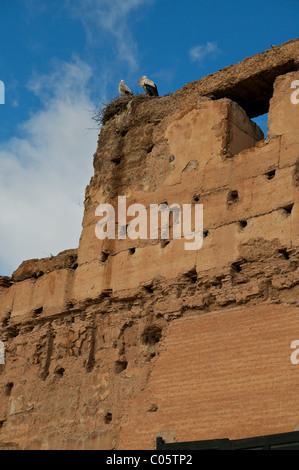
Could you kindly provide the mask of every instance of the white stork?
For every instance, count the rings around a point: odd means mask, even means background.
[[[119,92],[121,96],[126,96],[133,95],[132,91],[131,90],[128,86],[125,85],[124,80],[121,80],[119,84]]]
[[[156,84],[145,76],[142,76],[138,81],[139,84],[144,90],[147,94],[149,96],[159,96]]]

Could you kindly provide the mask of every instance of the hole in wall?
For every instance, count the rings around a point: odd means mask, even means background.
[[[152,359],[156,356],[155,352],[151,352],[151,354],[150,352],[147,358],[147,362],[151,361],[151,359]]]
[[[65,370],[63,367],[59,366],[57,366],[54,372],[54,373],[57,377],[62,378],[64,374]]]
[[[282,208],[284,211],[286,215],[290,215],[292,211],[294,204],[295,203],[291,203],[287,205]]]
[[[112,421],[112,413],[109,412],[108,411],[104,417],[104,421],[106,424],[110,424]]]
[[[267,119],[266,116],[269,110],[269,104],[273,94],[273,86],[276,78],[281,75],[291,72],[297,69],[293,58],[291,59],[279,64],[278,64],[270,69],[266,67],[256,75],[240,81],[235,84],[213,91],[213,94],[216,99],[228,98],[238,103],[245,111],[250,118],[255,120],[260,127],[263,127],[263,119],[265,124]],[[265,128],[264,133],[266,134],[267,130]]]
[[[197,272],[195,267],[189,271],[185,273],[184,272],[185,277],[187,277],[192,283],[196,283],[197,281]]]
[[[105,297],[111,297],[112,293],[113,295],[113,290],[108,288],[106,290],[105,288],[102,292],[102,295]]]
[[[170,240],[161,240],[161,247],[164,248],[170,243]]]
[[[121,157],[119,156],[115,156],[117,157],[113,157],[111,160],[115,165],[119,165],[121,162]]]
[[[240,273],[242,270],[242,266],[241,266],[243,262],[243,259],[242,261],[238,261],[231,264],[232,268],[235,272]]]
[[[232,204],[236,203],[239,199],[239,195],[237,190],[232,190],[228,193],[227,200],[227,204]]]
[[[203,237],[206,238],[209,236],[211,235],[209,234],[211,234],[209,230],[208,231],[207,229],[203,231]]]
[[[132,255],[135,254],[136,250],[136,249],[137,248],[133,247],[129,249],[129,253]]]
[[[6,396],[10,396],[13,388],[14,387],[14,383],[12,382],[8,382],[5,387],[5,392]]]
[[[278,252],[285,258],[283,259],[289,260],[290,258],[290,256],[286,249],[279,249]]]
[[[150,285],[143,286],[144,290],[148,293],[153,294],[154,290],[153,291],[153,286],[152,284]]]
[[[125,360],[119,360],[115,362],[115,372],[116,374],[120,374],[122,372],[127,368],[128,362]]]
[[[274,169],[266,173],[266,176],[268,180],[269,180],[273,179],[276,173],[276,170]]]
[[[33,278],[37,279],[45,274],[44,273],[44,272],[39,270],[39,271],[33,274]]]
[[[242,229],[244,229],[248,224],[246,220],[240,220],[238,223],[239,227]]]
[[[152,345],[153,345],[159,342],[162,335],[162,328],[157,325],[151,325],[145,329],[142,335],[142,340],[145,344]]]
[[[42,314],[43,310],[43,307],[42,306],[38,308],[33,311],[33,316],[34,318],[37,317]]]
[[[200,195],[198,194],[196,195],[194,195],[193,198],[193,202],[199,202],[200,198]]]
[[[105,251],[102,251],[100,259],[101,262],[104,263],[106,262],[109,256],[109,252]]]
[[[158,410],[158,406],[156,404],[152,404],[148,410],[146,411],[151,412],[157,412]]]

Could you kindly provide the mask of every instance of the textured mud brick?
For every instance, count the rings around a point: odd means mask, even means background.
[[[85,204],[79,248],[65,251],[54,257],[24,261],[9,279],[0,275],[0,340],[5,342],[5,364],[0,364],[0,449],[95,449],[102,450],[133,449],[155,449],[156,437],[161,436],[168,442],[221,438],[239,438],[293,431],[299,427],[298,382],[298,365],[291,363],[291,342],[299,339],[298,239],[299,221],[298,105],[290,103],[291,82],[299,79],[299,39],[270,49],[187,85],[170,95],[140,99],[107,120],[101,130],[93,158],[94,172],[85,193]],[[126,196],[128,204],[139,203],[149,209],[151,204],[204,204],[204,239],[200,250],[185,250],[186,239],[97,240],[95,233],[97,204],[108,203],[117,206],[118,196]],[[251,119],[269,111],[269,131],[267,140]]]
[[[268,136],[272,137],[276,135],[280,135],[287,134],[298,131],[299,121],[299,110],[298,112],[299,105],[293,104],[291,100],[291,94],[295,91],[291,86],[294,81],[299,80],[299,72],[297,71],[278,77],[274,84],[274,94],[270,101],[270,106],[268,118]]]
[[[167,428],[175,435],[178,442],[183,441],[222,438],[226,437],[233,439],[293,430],[299,421],[299,407],[294,393],[298,384],[297,367],[290,362],[291,351],[290,344],[296,336],[299,327],[297,310],[291,307],[266,305],[254,308],[232,309],[225,312],[217,312],[204,316],[194,316],[176,321],[169,327],[164,345],[155,364],[150,382],[139,397],[138,403],[128,403],[127,412],[121,423],[122,427],[120,448],[148,448],[153,436],[158,436]],[[154,413],[147,413],[148,403],[155,403],[158,410]]]
[[[285,134],[281,136],[281,146],[279,166],[282,168],[285,166],[295,165],[299,160],[299,134],[298,129],[290,133]],[[299,114],[299,109],[298,112]]]

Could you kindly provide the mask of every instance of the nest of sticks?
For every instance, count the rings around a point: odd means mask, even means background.
[[[103,107],[95,111],[92,119],[100,125],[105,125],[109,120],[125,111],[130,107],[132,109],[138,104],[143,101],[152,98],[144,94],[137,95],[123,96],[114,98],[109,104],[103,104]]]

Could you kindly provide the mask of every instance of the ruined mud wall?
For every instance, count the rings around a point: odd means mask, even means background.
[[[6,363],[0,367],[0,448],[42,449],[153,449],[158,435],[168,442],[220,438],[240,438],[295,430],[299,425],[299,406],[296,397],[299,365],[290,363],[291,342],[299,338],[298,300],[299,164],[299,106],[291,102],[291,84],[299,78],[299,41],[295,40],[187,85],[172,95],[144,100],[108,121],[101,131],[94,159],[94,174],[86,191],[84,218],[78,250],[68,250],[51,259],[26,261],[10,278],[0,278],[0,338],[6,347]],[[117,209],[117,196],[126,196],[127,204],[140,203],[148,208],[155,203],[203,204],[204,236],[202,249],[195,251],[185,251],[185,239],[100,240],[95,237],[95,208],[102,203],[110,203]],[[248,118],[269,110],[268,137]]]

